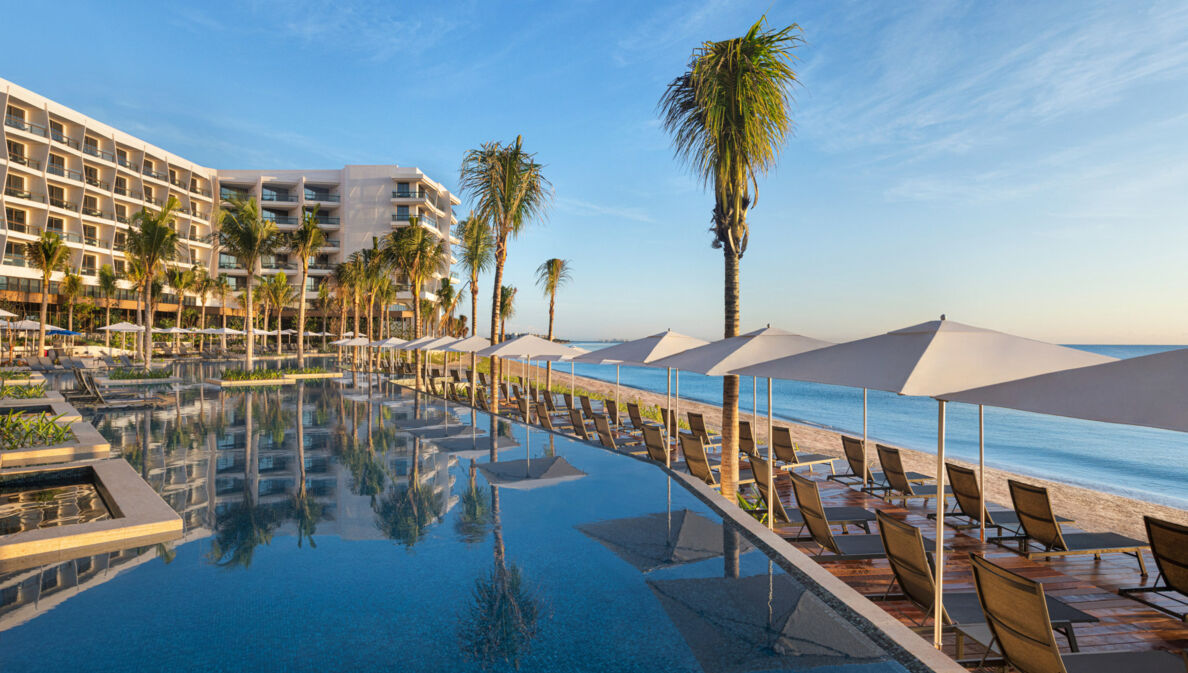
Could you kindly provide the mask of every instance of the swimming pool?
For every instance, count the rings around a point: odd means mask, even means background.
[[[0,577],[0,671],[62,670],[82,665],[97,671],[168,670],[331,670],[718,671],[778,670],[901,672],[915,667],[910,659],[901,663],[802,584],[682,485],[652,465],[569,439],[491,417],[387,385],[369,387],[345,380],[237,392],[190,385],[177,393],[172,408],[100,414],[92,422],[184,519],[185,535],[178,543],[87,558]],[[498,437],[493,463],[490,436]]]

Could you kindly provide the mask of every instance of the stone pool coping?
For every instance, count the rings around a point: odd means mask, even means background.
[[[211,378],[205,378],[205,383],[225,388],[258,387],[268,387],[288,385],[294,385],[297,383],[296,379],[288,378],[265,379],[259,380],[227,380]]]
[[[737,526],[748,539],[814,595],[839,614],[845,621],[868,637],[892,658],[913,673],[969,673],[966,669],[883,609],[835,576],[804,553],[741,509],[728,503],[716,490],[692,476],[661,465],[649,458],[606,449],[596,442],[582,442],[605,452],[642,462],[664,472],[689,491],[723,519]],[[583,440],[552,430],[554,435],[576,442]],[[500,419],[522,426],[523,421],[500,415]],[[536,426],[526,426],[535,431],[550,433],[547,429]],[[451,405],[469,407],[450,400],[444,400]],[[477,412],[490,414],[478,408],[472,408]],[[401,385],[407,389],[415,393],[411,387]]]
[[[45,384],[46,380],[43,373],[25,369],[27,370],[9,370],[0,372],[0,380],[3,380],[6,385],[23,386]],[[5,378],[5,374],[11,374],[14,373],[25,373],[29,374],[29,378],[25,379],[13,380]]]
[[[0,572],[8,572],[131,547],[146,546],[179,538],[183,532],[183,520],[123,459],[72,463],[49,467],[0,470],[3,475],[34,475],[73,470],[91,471],[97,490],[114,517],[107,520],[25,531],[0,537]]]
[[[0,468],[13,468],[106,458],[111,452],[110,443],[88,422],[84,421],[80,419],[71,423],[71,429],[75,436],[74,441],[53,445],[47,445],[0,451]]]

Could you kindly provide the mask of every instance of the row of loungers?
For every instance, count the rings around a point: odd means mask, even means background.
[[[833,463],[832,456],[799,453],[788,428],[774,427],[772,448],[777,464],[771,467],[756,446],[748,423],[739,445],[750,469],[741,471],[739,485],[752,485],[754,499],[745,504],[761,518],[771,517],[775,531],[786,539],[812,541],[818,548],[818,561],[887,559],[902,595],[930,616],[935,593],[934,570],[927,549],[930,544],[919,529],[886,513],[858,507],[824,507],[817,481],[793,469]],[[1164,652],[1079,653],[1073,625],[1099,621],[1094,617],[1044,593],[1041,584],[1001,567],[979,555],[971,555],[976,591],[946,593],[943,616],[947,628],[958,633],[958,658],[962,658],[965,639],[978,642],[1021,671],[1186,671],[1185,658]],[[1060,524],[1072,522],[1053,513],[1047,489],[1014,480],[1008,481],[1015,510],[982,514],[976,472],[948,462],[944,498],[954,500],[945,522],[961,530],[978,526],[984,515],[987,525],[1001,533],[991,540],[1014,547],[1030,559],[1069,555],[1133,554],[1138,560],[1142,576],[1147,576],[1142,550],[1151,550],[1160,573],[1154,585],[1121,590],[1121,594],[1134,597],[1145,592],[1173,593],[1188,597],[1188,527],[1145,516],[1149,543],[1112,533],[1065,533]],[[690,432],[677,432],[673,416],[667,426],[642,419],[638,404],[627,403],[627,418],[620,420],[617,405],[608,399],[596,413],[588,397],[562,395],[564,410],[557,407],[552,395],[533,390],[526,397],[517,385],[500,384],[501,397],[511,403],[510,414],[549,430],[688,470],[695,477],[716,487],[718,467],[708,450],[721,446],[698,413],[689,413]],[[859,439],[842,437],[849,474],[830,473],[829,479],[860,486],[865,491],[904,504],[937,498],[936,486],[927,475],[904,471],[898,449],[877,445],[882,472],[871,472]],[[434,393],[466,405],[470,395],[456,376],[439,390],[431,383]],[[796,506],[784,506],[767,475],[788,474]],[[479,407],[489,411],[484,376],[480,373],[481,387],[474,390]],[[1141,602],[1188,621],[1188,614],[1139,598]],[[1054,634],[1061,633],[1074,653],[1062,655]],[[667,440],[676,434],[679,451]],[[770,492],[773,511],[766,511]],[[891,598],[889,586],[882,598]]]

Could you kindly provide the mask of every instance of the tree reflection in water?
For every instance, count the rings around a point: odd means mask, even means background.
[[[461,508],[455,520],[455,530],[460,540],[468,544],[475,544],[481,542],[486,536],[492,522],[491,511],[485,489],[478,485],[476,481],[477,468],[473,458],[469,467],[468,484],[460,499]]]
[[[445,499],[431,487],[424,487],[421,478],[420,461],[421,441],[414,438],[412,459],[407,483],[404,489],[396,487],[396,478],[392,478],[393,488],[381,499],[376,508],[376,525],[385,536],[410,548],[420,541],[429,527],[441,519],[445,509]]]
[[[304,398],[305,392],[304,383],[299,381],[297,385],[296,412],[296,446],[298,470],[298,477],[292,507],[292,515],[295,521],[297,530],[297,543],[299,548],[303,546],[303,541],[308,539],[310,548],[316,548],[316,543],[313,538],[318,522],[324,515],[324,506],[308,495],[305,450],[304,420]]]

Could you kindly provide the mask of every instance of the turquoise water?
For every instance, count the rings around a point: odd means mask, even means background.
[[[92,421],[114,447],[185,520],[185,538],[167,545],[99,555],[0,576],[0,669],[5,673],[73,670],[332,671],[644,671],[799,670],[876,673],[906,671],[804,585],[750,545],[703,503],[653,465],[560,437],[422,398],[395,387],[345,380],[230,393],[198,385],[183,386],[166,408],[99,414]],[[487,484],[486,472],[520,463],[565,467],[565,477],[527,490]],[[190,380],[212,373],[190,365],[179,372]],[[490,452],[490,435],[499,437],[497,454]]]
[[[1188,508],[1188,435],[1167,431],[1076,420],[987,407],[985,413],[987,465],[1182,508]],[[862,390],[792,381],[773,382],[773,412],[778,418],[825,427],[862,436]],[[868,391],[868,435],[874,439],[935,454],[936,447],[936,402],[927,398],[906,397],[877,391]],[[946,454],[975,462],[978,456],[977,407],[950,403],[947,413]],[[721,403],[721,379],[690,373],[680,373],[681,397],[714,404]],[[665,370],[623,366],[619,375],[622,384],[663,393],[665,389]],[[1120,358],[1133,357],[1172,349],[1178,346],[1088,346],[1075,347]],[[613,366],[575,365],[578,374],[613,382],[616,374]],[[743,377],[741,406],[745,413],[752,409],[752,379]],[[758,380],[758,413],[766,415],[766,380]],[[612,345],[607,343],[577,343],[588,350]]]

